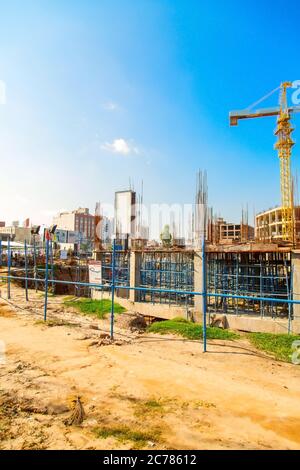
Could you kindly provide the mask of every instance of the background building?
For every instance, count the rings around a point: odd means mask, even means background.
[[[9,226],[1,227],[0,225],[0,238],[5,241],[9,239],[15,242],[19,242],[22,243],[26,240],[28,244],[31,244],[32,239],[31,228],[23,227]]]
[[[249,241],[254,239],[254,227],[247,224],[239,223],[241,224],[228,223],[222,218],[217,218],[213,225],[213,235],[215,243],[226,244],[236,243]]]
[[[57,225],[57,229],[78,232],[87,240],[94,240],[95,226],[95,217],[89,213],[89,208],[79,208],[71,212],[63,212],[59,214],[53,218],[53,224]]]
[[[23,223],[23,227],[29,228],[30,226],[30,219],[28,218],[27,217]]]
[[[101,239],[103,243],[110,243],[112,239],[114,226],[114,222],[113,218],[105,217],[107,216],[102,216],[100,224],[100,233]]]
[[[117,239],[123,239],[127,240],[135,237],[136,229],[136,193],[130,189],[126,191],[119,191],[115,193],[115,233]]]

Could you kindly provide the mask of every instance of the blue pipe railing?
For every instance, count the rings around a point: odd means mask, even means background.
[[[275,302],[283,304],[300,304],[300,300],[296,300],[282,299],[271,297],[262,297],[241,295],[229,294],[217,293],[213,293],[207,292],[205,297],[218,297],[240,299],[250,300],[257,301],[264,301]],[[144,287],[135,287],[122,284],[115,284],[115,288],[124,288],[125,290],[129,290],[144,291],[162,293],[172,293],[182,295],[198,295],[202,296],[203,292],[180,290],[158,288]],[[55,280],[54,278],[53,282],[57,284],[76,285],[87,287],[102,289],[103,288],[111,288],[111,283],[101,284],[82,282],[71,281]],[[34,278],[28,277],[29,278],[18,276],[6,276],[0,275],[0,279],[11,279],[22,280],[35,281],[43,283],[45,282],[45,279]]]
[[[114,299],[115,289],[120,288],[127,290],[140,291],[154,293],[166,293],[186,296],[191,295],[203,297],[203,352],[207,352],[207,333],[206,329],[207,299],[209,297],[248,300],[260,302],[273,302],[288,305],[290,313],[290,305],[300,304],[300,300],[283,299],[265,296],[255,296],[232,294],[207,292],[206,274],[205,243],[203,240],[202,249],[202,291],[198,292],[192,290],[170,289],[150,287],[130,286],[123,283],[119,284],[116,280],[115,272],[117,268],[116,265],[116,253],[117,253],[115,241],[113,245],[111,270],[112,270],[111,282],[98,284],[94,283],[53,279],[53,275],[51,280],[52,286],[58,284],[79,286],[97,289],[110,288],[112,295],[112,303],[110,321],[110,330],[112,340],[114,333]],[[49,270],[49,257],[52,257],[52,249],[50,253],[50,247],[49,240],[46,241],[46,261],[45,269],[41,268],[37,270],[36,261],[36,254],[34,249],[34,277],[24,276],[17,276],[11,275],[11,252],[10,243],[8,240],[7,260],[8,276],[0,275],[0,279],[6,279],[8,286],[8,300],[11,296],[10,284],[13,279],[25,281],[26,293],[26,300],[28,300],[28,281],[34,282],[37,290],[38,283],[44,283],[45,287],[44,314],[45,322],[47,318],[48,294]],[[25,242],[25,273],[28,274],[27,255],[27,247]],[[40,279],[36,276],[38,270],[45,272],[45,277]],[[52,269],[53,271],[53,262],[51,258]]]

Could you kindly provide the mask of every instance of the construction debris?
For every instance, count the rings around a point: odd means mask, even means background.
[[[147,323],[145,319],[145,316],[137,312],[133,313],[124,313],[120,316],[118,317],[117,322],[117,326],[124,329],[129,329],[131,332],[136,333],[144,333],[147,327]]]
[[[82,423],[85,418],[85,413],[82,402],[81,403],[81,398],[82,397],[78,396],[72,400],[73,410],[72,408],[71,414],[64,422],[65,425],[69,426],[74,425],[78,425],[82,424]]]

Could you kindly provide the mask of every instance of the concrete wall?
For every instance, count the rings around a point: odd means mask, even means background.
[[[260,332],[269,333],[284,334],[288,333],[288,319],[282,319],[262,318],[248,315],[240,316],[230,315],[226,315],[229,329],[251,332]],[[298,334],[300,333],[300,321],[292,321],[291,324],[291,333]]]

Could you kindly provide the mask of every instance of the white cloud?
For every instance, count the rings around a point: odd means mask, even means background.
[[[122,138],[118,138],[120,139],[116,139],[111,143],[107,142],[102,145],[101,144],[101,148],[105,150],[110,152],[124,155],[135,154],[139,154],[139,151],[137,147],[135,147],[133,143]]]
[[[118,104],[110,101],[103,103],[103,109],[107,110],[108,111],[115,111],[120,108],[119,107]]]

